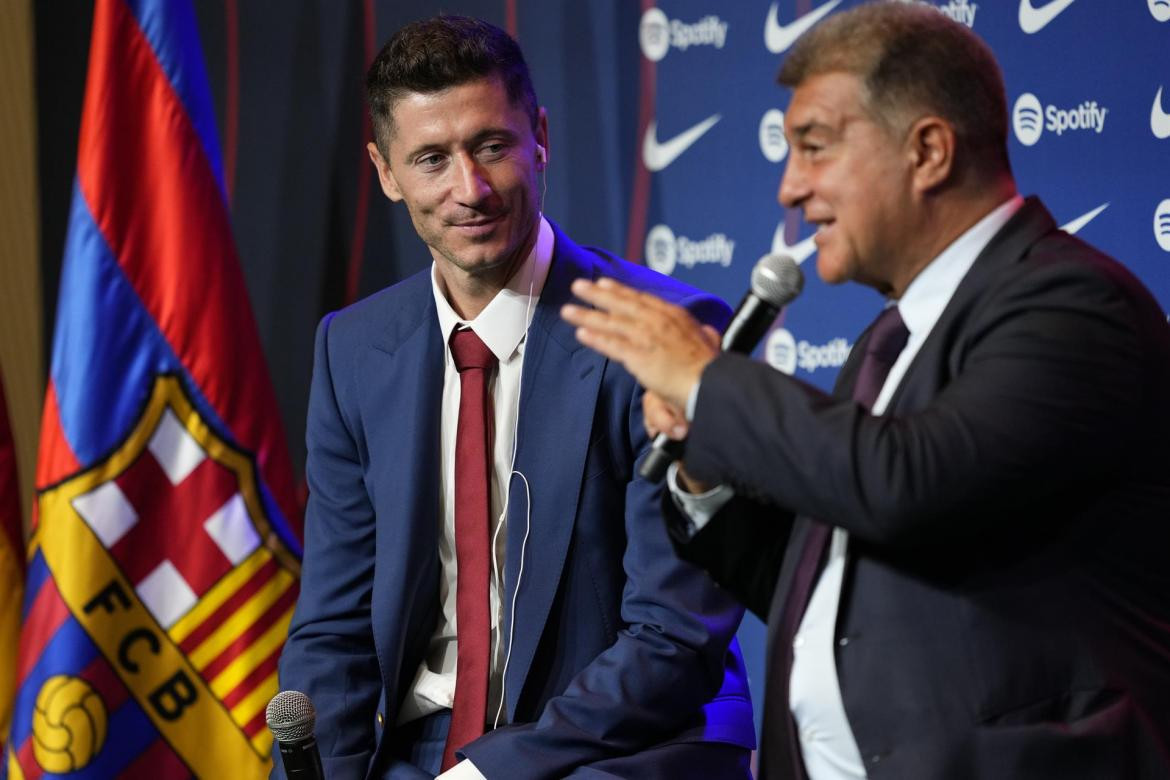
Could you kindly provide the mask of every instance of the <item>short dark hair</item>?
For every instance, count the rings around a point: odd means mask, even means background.
[[[1002,170],[1009,170],[1007,149],[1008,123],[1005,90],[1001,71],[989,47],[965,26],[953,21],[932,6],[899,2],[874,2],[831,16],[800,38],[778,72],[779,84],[794,88],[812,76],[839,71],[857,76],[865,88],[865,110],[890,129],[905,127],[923,111],[937,114],[952,124],[963,148],[970,152],[969,162],[983,166],[990,162],[1002,165]]]
[[[402,28],[389,39],[369,68],[366,81],[367,98],[376,140],[384,156],[393,132],[392,111],[397,101],[409,93],[434,93],[478,79],[495,76],[500,78],[513,105],[523,108],[528,115],[535,131],[538,125],[538,104],[527,65],[517,42],[503,30],[482,20],[454,15],[441,15],[433,18],[417,21]]]

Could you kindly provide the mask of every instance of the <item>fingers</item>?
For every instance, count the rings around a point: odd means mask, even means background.
[[[620,334],[629,332],[637,328],[637,323],[629,319],[614,314],[607,310],[589,308],[572,304],[566,304],[562,309],[562,317],[568,322],[578,328],[583,328],[596,333]]]
[[[624,329],[613,327],[611,322],[604,320],[600,321],[596,326],[572,322],[567,316],[565,318],[577,326],[576,337],[582,344],[611,359],[618,361],[632,371],[631,363],[636,360],[638,349],[626,336]]]
[[[721,351],[722,336],[718,330],[704,323],[701,327],[703,336],[708,346],[715,351]]]
[[[682,338],[693,338],[699,326],[690,313],[681,307],[667,302],[651,294],[640,292],[608,278],[603,278],[595,282],[579,279],[571,286],[575,295],[595,308],[570,304],[562,307],[562,317],[571,324],[594,334],[608,334],[647,347],[656,342],[676,341]],[[701,339],[706,342],[705,334]]]
[[[677,407],[682,405],[705,365],[714,358],[718,350],[709,344],[710,337],[686,309],[608,279],[596,281],[576,280],[571,289],[582,301],[595,307],[571,304],[565,305],[561,312],[563,319],[576,328],[576,337],[582,344],[623,365],[645,389],[654,391]]]
[[[684,411],[670,404],[661,397],[655,393],[648,391],[643,395],[643,409],[644,423],[651,438],[664,431],[670,439],[680,440],[686,437],[689,427],[686,421]]]
[[[662,312],[670,309],[677,308],[653,295],[636,290],[609,278],[604,277],[594,282],[584,279],[575,280],[571,287],[573,293],[582,300],[600,309],[622,318],[637,319],[651,312]]]

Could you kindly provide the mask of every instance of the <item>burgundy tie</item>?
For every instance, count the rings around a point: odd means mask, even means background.
[[[486,721],[490,652],[489,564],[490,558],[490,459],[492,428],[488,396],[488,381],[497,359],[472,330],[453,331],[450,341],[452,356],[460,378],[460,399],[455,458],[454,520],[457,568],[456,595],[457,671],[452,717],[443,755],[442,771],[456,764],[455,751],[483,734]]]
[[[830,525],[819,522],[809,524],[798,564],[784,610],[782,624],[778,633],[779,649],[786,659],[783,669],[774,669],[773,672],[782,672],[783,676],[775,681],[777,694],[775,705],[787,713],[789,706],[789,682],[793,660],[792,644],[806,609],[831,533]],[[909,333],[896,306],[890,306],[881,313],[870,329],[865,345],[865,350],[851,397],[867,409],[871,409],[893,365],[906,343]],[[803,766],[799,766],[799,777],[804,777]]]

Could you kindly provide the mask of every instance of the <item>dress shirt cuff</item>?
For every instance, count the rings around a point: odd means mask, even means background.
[[[734,489],[727,485],[719,485],[703,493],[697,494],[689,493],[678,484],[678,462],[670,464],[667,474],[667,482],[673,501],[688,522],[687,533],[689,539],[700,531],[723,506],[734,497]]]
[[[485,776],[481,773],[469,759],[464,759],[448,770],[437,776],[436,780],[487,780]]]

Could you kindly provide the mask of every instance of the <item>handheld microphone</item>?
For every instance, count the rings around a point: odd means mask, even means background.
[[[291,780],[325,780],[317,742],[313,734],[316,714],[312,702],[306,694],[292,690],[279,692],[268,704],[265,712],[267,724],[278,745],[286,776]]]
[[[767,254],[759,260],[752,271],[751,287],[739,304],[722,338],[721,347],[724,352],[750,353],[767,331],[781,309],[799,295],[803,287],[803,275],[795,261],[787,255]],[[682,456],[684,441],[671,439],[664,433],[659,433],[639,470],[639,475],[654,482],[661,482],[671,463]]]

